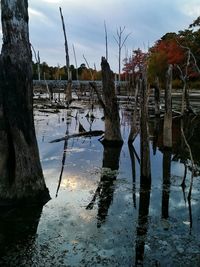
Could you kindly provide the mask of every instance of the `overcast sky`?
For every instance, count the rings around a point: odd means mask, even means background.
[[[74,45],[77,57],[78,66],[84,62],[83,55],[84,54],[92,68],[95,62],[97,69],[100,69],[100,64],[101,56],[105,56],[105,48],[104,21],[106,21],[108,36],[109,62],[113,70],[117,71],[117,45],[113,37],[116,33],[117,28],[125,26],[124,36],[129,33],[131,33],[126,43],[126,47],[129,55],[132,49],[138,49],[136,48],[146,49],[151,46],[167,32],[176,32],[187,28],[200,14],[200,0],[29,0],[29,14],[30,40],[35,49],[40,51],[41,62],[45,61],[50,65],[65,65],[64,39],[59,11],[59,6],[62,8],[66,26],[70,56],[70,63],[75,65],[72,46]],[[123,48],[122,55],[125,56],[125,48]]]

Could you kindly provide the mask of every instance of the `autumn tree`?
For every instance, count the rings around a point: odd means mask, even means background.
[[[141,77],[143,68],[146,61],[147,55],[148,54],[144,52],[139,48],[135,50],[133,50],[132,55],[131,57],[124,59],[125,64],[124,65],[123,71],[132,77],[132,78],[135,82],[136,79]]]
[[[170,64],[183,66],[185,61],[185,53],[184,49],[180,46],[177,40],[179,38],[176,33],[166,33],[161,39],[156,42],[154,46],[150,49],[150,51],[148,59],[148,72],[150,80],[150,83],[154,81],[156,77],[159,77],[159,79],[164,85],[165,78],[165,74],[168,68],[169,63]],[[174,77],[177,78],[179,77],[178,73],[174,73]]]
[[[0,59],[0,203],[4,205],[15,205],[19,204],[26,205],[31,205],[37,203],[45,203],[49,198],[48,190],[46,187],[40,162],[34,126],[33,114],[32,79],[32,63],[31,50],[29,41],[28,18],[28,0],[1,0],[1,12],[3,39],[3,44]]]

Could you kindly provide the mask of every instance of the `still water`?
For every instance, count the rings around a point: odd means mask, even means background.
[[[178,141],[180,136],[180,131],[174,128],[174,145],[172,153],[168,151],[162,152],[160,141],[162,133],[158,129],[158,124],[153,121],[149,126],[150,131],[151,179],[146,185],[140,181],[140,139],[139,134],[131,147],[127,146],[127,138],[129,131],[129,112],[121,111],[122,124],[121,128],[124,141],[122,148],[105,149],[96,137],[87,138],[81,137],[71,138],[64,145],[64,141],[53,143],[49,141],[65,136],[66,131],[70,134],[78,132],[79,122],[87,130],[103,130],[104,126],[102,110],[96,108],[93,112],[94,120],[86,119],[87,109],[60,110],[57,114],[35,111],[35,120],[36,130],[44,176],[52,198],[42,209],[29,209],[11,210],[1,214],[0,223],[0,266],[33,266],[37,267],[82,266],[92,267],[99,266],[113,267],[118,266],[200,266],[200,180],[198,167],[194,178],[191,203],[188,203],[187,197],[191,178],[190,161],[186,161],[187,153],[181,152]],[[199,120],[197,118],[192,135],[192,147],[197,167],[200,162]],[[185,190],[180,186],[183,179],[186,173]]]

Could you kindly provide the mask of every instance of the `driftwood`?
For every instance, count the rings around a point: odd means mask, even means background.
[[[87,137],[100,136],[104,134],[104,131],[100,130],[94,130],[92,131],[84,132],[72,134],[71,135],[67,135],[64,137],[60,138],[50,141],[50,143],[60,142],[61,141],[68,140],[72,138],[79,137]]]

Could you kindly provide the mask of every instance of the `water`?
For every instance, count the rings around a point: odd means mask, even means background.
[[[140,166],[137,157],[140,153],[139,135],[133,143],[134,149],[127,146],[127,138],[129,130],[129,114],[122,111],[122,132],[124,143],[121,149],[104,149],[97,137],[86,138],[81,137],[68,140],[66,150],[63,152],[64,142],[49,143],[53,140],[64,136],[67,129],[69,134],[77,132],[79,121],[86,130],[101,130],[105,127],[102,119],[102,111],[97,107],[94,111],[95,119],[92,123],[86,119],[87,109],[60,110],[60,113],[51,114],[35,111],[35,118],[36,130],[44,176],[52,198],[41,210],[27,209],[13,210],[1,214],[0,229],[1,266],[56,266],[92,266],[156,266],[200,266],[200,178],[198,174],[194,178],[191,203],[191,210],[187,198],[191,174],[189,167],[187,171],[185,194],[180,185],[184,175],[185,167],[184,163],[188,153],[179,155],[178,134],[175,130],[173,153],[163,152],[157,147],[155,152],[155,137],[151,139],[150,145],[151,161],[151,183],[144,185],[140,182]],[[198,165],[200,161],[198,131],[196,126],[192,138],[194,142],[191,146],[195,156],[195,161]],[[65,159],[61,182],[57,197],[56,193],[64,155]],[[155,124],[153,121],[150,125],[150,135],[155,134]],[[161,142],[160,132],[156,142],[158,146]],[[198,122],[194,125],[198,126]]]

